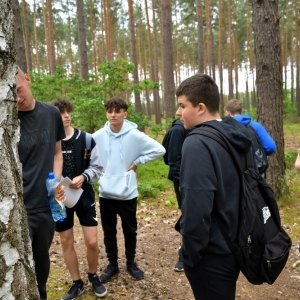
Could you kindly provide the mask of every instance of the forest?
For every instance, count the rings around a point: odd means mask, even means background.
[[[299,143],[300,89],[299,14],[300,0],[289,1],[279,0],[197,0],[193,1],[167,0],[153,1],[77,0],[0,0],[0,141],[1,153],[0,184],[1,206],[0,223],[0,284],[0,298],[12,295],[13,299],[37,299],[35,287],[35,277],[22,196],[22,181],[18,163],[17,144],[19,140],[19,125],[16,106],[16,94],[14,82],[16,63],[30,75],[32,92],[37,100],[49,102],[56,98],[66,98],[75,103],[73,125],[92,133],[106,122],[103,103],[112,96],[122,97],[130,104],[129,118],[138,124],[139,128],[160,141],[171,120],[175,118],[176,104],[175,90],[182,80],[198,72],[207,74],[214,78],[220,89],[220,114],[228,99],[237,98],[242,101],[244,110],[264,126],[276,142],[277,150],[270,158],[266,178],[281,206],[285,229],[291,233],[294,240],[299,240],[299,209],[296,201],[299,197],[298,180],[293,164]],[[139,169],[141,195],[139,213],[141,265],[147,270],[148,280],[137,286],[129,283],[126,277],[116,280],[110,288],[110,299],[127,299],[127,295],[133,299],[153,299],[153,289],[156,299],[174,299],[181,293],[179,298],[191,299],[191,295],[186,293],[187,282],[174,274],[170,275],[170,266],[175,259],[177,246],[173,228],[177,215],[166,174],[166,167],[159,159],[156,165],[150,165],[148,169]],[[298,270],[290,271],[290,267],[300,253],[296,247],[290,257],[289,263],[275,289],[256,289],[256,296],[260,299],[278,299],[277,294],[286,299],[299,299],[299,287],[287,283],[297,284]],[[54,300],[61,292],[61,286],[67,284],[59,245],[55,238],[51,254],[52,272],[49,283]],[[252,299],[253,288],[248,286],[240,279],[237,297],[243,299]],[[156,257],[149,263],[148,257],[154,253]],[[79,233],[77,239],[83,245]],[[104,260],[100,255],[102,269]]]

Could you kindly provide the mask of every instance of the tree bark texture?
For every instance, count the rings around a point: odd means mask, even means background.
[[[273,155],[269,157],[269,166],[267,174],[267,179],[272,187],[277,199],[286,192],[285,170],[284,149],[283,124],[283,91],[282,72],[281,49],[278,7],[278,0],[252,0],[253,25],[255,46],[256,62],[256,81],[258,100],[258,120],[266,128],[277,144],[277,149]]]
[[[135,30],[134,15],[133,4],[133,0],[128,0],[128,4],[129,24],[130,35],[131,53],[131,59],[135,66],[134,73],[133,72],[134,82],[135,84],[139,84],[138,68],[138,64],[136,46],[136,39]],[[134,91],[135,101],[135,108],[136,112],[142,112],[142,108],[140,96],[140,92],[138,91]]]
[[[161,0],[162,8],[162,37],[163,43],[162,47],[163,51],[163,84],[164,98],[166,113],[166,118],[174,118],[175,114],[175,88],[173,72],[173,63],[172,40],[172,23],[171,4],[171,0]]]
[[[19,140],[19,124],[17,114],[17,108],[15,84],[16,67],[15,63],[14,36],[13,24],[14,24],[13,12],[10,0],[1,0],[0,3],[0,110],[0,153],[1,157],[0,178],[0,284],[0,299],[6,300],[15,299],[38,300],[39,298],[32,257],[31,245],[28,231],[27,218],[22,195],[22,180],[17,149],[17,144]]]
[[[26,53],[25,48],[24,42],[23,35],[22,25],[20,21],[21,19],[20,8],[19,1],[17,0],[11,0],[13,11],[15,17],[14,20],[15,42],[16,58],[16,62],[22,70],[26,71],[27,69]]]
[[[88,79],[88,58],[87,54],[86,35],[85,25],[84,12],[84,4],[83,0],[76,0],[77,10],[78,30],[78,35],[79,49],[80,73],[82,78],[86,80]]]

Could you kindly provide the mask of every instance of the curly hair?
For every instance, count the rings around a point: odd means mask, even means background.
[[[58,98],[58,99],[52,101],[50,104],[57,107],[60,111],[62,114],[65,111],[69,112],[67,113],[73,112],[74,106],[74,104],[68,100],[66,99],[62,99]]]

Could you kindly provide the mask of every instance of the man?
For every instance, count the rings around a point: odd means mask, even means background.
[[[267,156],[271,155],[276,149],[276,143],[268,133],[264,127],[259,123],[251,120],[251,116],[247,114],[242,114],[242,106],[241,102],[237,99],[232,99],[227,102],[227,103],[225,107],[225,111],[227,116],[230,116],[234,118],[240,123],[245,126],[249,124],[256,132],[261,141],[263,147]]]
[[[100,280],[104,283],[110,281],[112,276],[119,273],[118,262],[118,253],[116,233],[117,215],[119,215],[121,219],[125,243],[125,250],[127,270],[135,280],[140,280],[144,278],[144,272],[138,268],[135,260],[137,237],[137,223],[136,214],[138,190],[137,191],[136,170],[138,165],[143,164],[161,157],[165,152],[164,147],[156,141],[138,130],[135,123],[126,120],[128,106],[124,100],[117,98],[112,98],[105,103],[107,121],[104,127],[93,134],[95,140],[100,152],[100,157],[104,167],[103,174],[99,182],[100,206],[100,211],[102,226],[104,234],[104,242],[107,256],[109,263],[104,273],[100,276]]]
[[[42,300],[47,299],[46,285],[50,269],[49,249],[51,245],[54,233],[55,224],[52,217],[48,200],[45,182],[49,172],[54,172],[55,176],[60,179],[62,171],[63,159],[61,148],[61,141],[65,136],[62,120],[58,109],[50,105],[34,100],[30,87],[30,76],[26,74],[18,67],[16,77],[16,85],[18,108],[18,117],[20,121],[20,141],[18,147],[20,161],[21,165],[23,182],[23,197],[28,219],[29,232],[32,244],[33,258],[35,262],[35,269],[40,297]],[[58,197],[63,203],[65,200],[65,194],[62,188]]]
[[[241,192],[240,187],[241,176],[235,165],[231,156],[219,143],[208,137],[198,134],[186,136],[182,149],[182,159],[180,177],[180,190],[182,197],[182,215],[176,227],[183,236],[183,242],[179,252],[180,257],[184,264],[184,270],[194,293],[195,299],[207,300],[220,299],[235,300],[236,281],[240,271],[238,265],[212,215],[214,211],[221,220],[229,234],[231,240],[236,240],[239,218],[239,204]],[[221,120],[219,112],[219,93],[217,85],[210,76],[202,74],[197,74],[181,82],[175,94],[178,98],[178,109],[176,113],[180,118],[185,128],[190,129],[201,126],[211,126],[224,135],[236,150],[240,153],[241,159],[245,160],[245,153],[251,148],[251,140],[246,128],[238,123],[235,119],[228,117]]]
[[[188,131],[184,128],[180,119],[177,119],[172,122],[172,126],[167,133],[169,137],[168,138],[168,150],[165,155],[167,155],[167,160],[169,167],[168,179],[174,182],[173,184],[178,206],[179,210],[179,215],[181,215],[181,204],[182,204],[179,186],[179,180],[181,160],[181,148]],[[180,272],[184,271],[183,263],[179,258],[174,268],[175,271]],[[182,237],[180,237],[180,246],[181,244]]]
[[[75,211],[82,227],[85,242],[87,249],[88,273],[88,280],[92,287],[96,296],[101,297],[107,295],[107,288],[100,282],[96,273],[99,254],[97,235],[97,227],[98,223],[97,219],[94,190],[92,184],[98,180],[101,174],[102,168],[98,148],[92,138],[90,153],[86,149],[90,146],[86,144],[86,133],[78,129],[71,126],[72,114],[74,106],[70,101],[63,99],[58,99],[50,103],[59,109],[63,121],[66,137],[62,142],[63,164],[63,177],[69,177],[72,181],[70,188],[78,189],[82,188],[83,192],[78,202],[71,208],[66,207],[67,217],[63,222],[56,222],[56,231],[59,232],[63,253],[65,263],[70,273],[73,283],[70,289],[62,298],[62,300],[70,300],[74,299],[84,291],[84,284],[80,276],[78,261],[74,245],[74,236],[73,232],[74,220]]]

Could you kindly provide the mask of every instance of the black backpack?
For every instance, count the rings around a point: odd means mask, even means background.
[[[248,125],[245,126],[249,131],[251,135],[252,139],[252,150],[254,154],[255,162],[256,166],[258,169],[259,173],[263,173],[267,170],[268,166],[268,162],[266,154],[261,141],[256,131],[252,126],[248,124]]]
[[[290,238],[281,226],[281,222],[277,203],[272,190],[265,180],[253,166],[253,157],[250,149],[247,154],[247,167],[245,171],[242,166],[240,158],[237,152],[223,135],[218,131],[211,127],[206,126],[194,129],[190,134],[202,134],[215,140],[229,152],[241,174],[242,180],[242,192],[240,202],[239,221],[239,225],[237,241],[231,241],[225,228],[222,224],[217,211],[213,210],[212,216],[217,223],[231,251],[235,256],[242,272],[250,283],[255,284],[261,284],[265,282],[272,285],[283,269],[287,261],[292,243]]]
[[[167,131],[167,132],[164,137],[162,142],[162,146],[164,147],[166,151],[164,155],[163,156],[164,162],[166,165],[170,165],[168,163],[168,149],[170,138],[170,131],[172,127]]]

